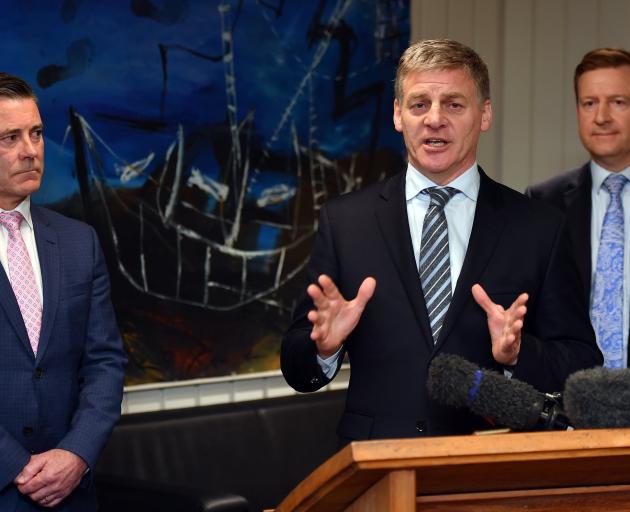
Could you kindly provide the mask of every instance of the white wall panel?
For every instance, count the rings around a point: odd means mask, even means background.
[[[531,84],[532,90],[531,99],[532,153],[530,173],[527,180],[519,181],[520,186],[545,179],[550,173],[562,169],[563,163],[564,104],[565,83],[564,68],[564,2],[560,0],[535,0],[534,5],[533,22],[532,71]]]
[[[502,120],[501,170],[498,178],[508,185],[521,190],[529,183],[532,158],[532,121],[534,54],[533,50],[534,26],[534,3],[526,0],[505,0],[504,39],[504,57],[502,81],[503,94],[502,103],[495,107]]]
[[[598,2],[593,0],[572,0],[565,2],[565,10],[564,22],[565,26],[564,73],[565,80],[562,100],[564,104],[564,113],[565,119],[562,143],[563,149],[563,162],[562,169],[568,169],[577,167],[586,161],[588,157],[579,140],[577,126],[575,97],[573,89],[573,77],[575,68],[585,53],[599,46],[598,39]],[[550,171],[550,175],[557,173],[560,169]]]

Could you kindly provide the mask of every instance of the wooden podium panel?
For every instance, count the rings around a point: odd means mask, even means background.
[[[544,511],[595,511],[618,512],[630,510],[630,429],[602,429],[525,433],[513,433],[392,440],[353,442],[316,469],[284,499],[275,512],[303,511],[316,512],[348,511],[353,512],[420,511],[443,512],[452,510],[494,512],[513,510]]]

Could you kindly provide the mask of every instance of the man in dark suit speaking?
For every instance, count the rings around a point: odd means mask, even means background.
[[[103,257],[95,232],[91,227],[30,203],[30,195],[39,189],[44,165],[43,127],[34,93],[22,79],[0,72],[0,287],[0,511],[37,511],[44,507],[65,511],[93,511],[97,509],[90,473],[120,413],[125,358],[109,295],[109,281]]]
[[[591,156],[591,160],[578,169],[566,172],[543,183],[530,187],[526,193],[532,197],[556,206],[566,214],[570,238],[581,279],[581,296],[589,309],[598,344],[604,355],[606,368],[627,368],[628,339],[630,315],[630,223],[627,216],[630,211],[630,186],[626,186],[630,178],[630,52],[614,48],[600,48],[587,53],[575,69],[574,80],[579,134],[582,143]]]
[[[526,197],[489,179],[476,162],[478,137],[492,125],[492,114],[487,66],[473,50],[452,40],[426,40],[410,46],[401,57],[397,70],[393,125],[404,137],[409,162],[406,171],[385,181],[328,202],[321,211],[319,227],[307,272],[310,284],[295,311],[292,323],[282,342],[281,366],[287,382],[299,391],[315,391],[328,383],[338,370],[345,353],[349,355],[351,374],[345,410],[337,431],[342,440],[466,433],[489,426],[468,412],[439,406],[427,397],[426,378],[429,361],[440,352],[458,354],[482,366],[503,371],[528,382],[541,391],[561,390],[566,377],[576,370],[602,364],[583,302],[564,234],[562,216],[551,208],[538,208]]]

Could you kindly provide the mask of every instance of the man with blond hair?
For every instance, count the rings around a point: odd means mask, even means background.
[[[458,354],[486,368],[494,369],[527,381],[541,391],[559,391],[569,373],[602,363],[584,305],[579,299],[576,271],[562,229],[562,216],[551,208],[538,208],[524,196],[491,180],[476,163],[479,134],[489,130],[493,119],[486,63],[471,48],[452,40],[425,40],[410,46],[401,57],[396,76],[393,120],[395,129],[402,133],[408,155],[407,170],[385,181],[328,202],[321,210],[319,227],[307,271],[309,284],[295,311],[293,321],[282,342],[281,367],[288,383],[299,391],[315,391],[330,382],[348,353],[351,371],[346,407],[337,431],[342,443],[352,440],[462,433],[489,427],[483,420],[465,411],[439,406],[428,397],[426,386],[427,369],[433,357],[441,353]]]
[[[630,177],[630,53],[620,48],[600,48],[588,52],[577,66],[574,75],[574,86],[579,134],[582,144],[591,156],[590,161],[579,168],[564,173],[528,189],[527,194],[557,207],[566,214],[573,254],[577,263],[581,280],[581,296],[590,313],[598,344],[604,355],[606,368],[627,368],[630,307],[630,225],[628,214],[630,210],[630,186],[626,186]]]

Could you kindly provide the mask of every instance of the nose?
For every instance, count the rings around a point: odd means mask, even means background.
[[[444,125],[445,119],[442,110],[441,105],[436,101],[431,107],[426,114],[424,119],[425,125],[434,128],[439,128]]]
[[[37,153],[36,149],[35,144],[31,139],[29,135],[26,135],[22,140],[21,144],[20,153],[21,158],[26,159],[30,159],[35,158]]]
[[[599,102],[595,116],[595,123],[602,125],[607,123],[610,119],[610,110],[607,102]]]

